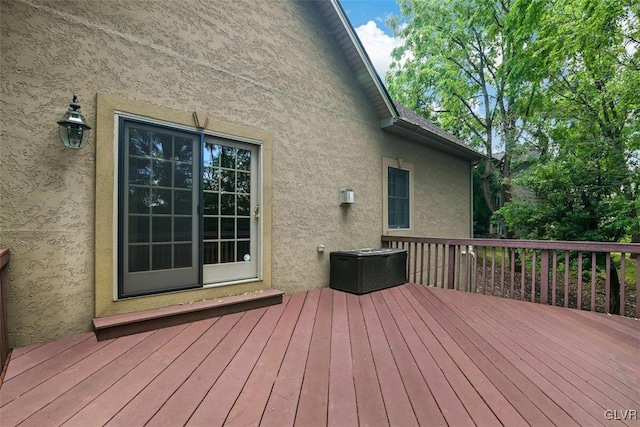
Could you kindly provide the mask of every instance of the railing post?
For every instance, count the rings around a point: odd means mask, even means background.
[[[6,312],[6,286],[7,282],[6,277],[6,267],[9,262],[10,256],[10,251],[7,249],[0,249],[0,373],[2,372],[10,350],[8,339],[7,317]]]
[[[447,285],[448,289],[455,289],[455,279],[456,249],[456,245],[449,245],[449,261],[448,272]]]
[[[611,287],[611,255],[609,251],[605,255],[605,305],[604,310],[605,308],[605,313],[610,313],[610,307],[611,299],[610,301],[611,293],[610,295]],[[640,271],[640,267],[638,270]]]
[[[548,294],[549,272],[549,250],[541,250],[541,270],[540,293],[540,304],[548,304]]]
[[[640,318],[640,254],[637,254],[636,257],[637,274],[636,277],[636,307],[635,316],[636,318]]]
[[[577,308],[578,310],[582,310],[582,287],[583,281],[582,283],[583,275],[583,254],[582,252],[578,252],[578,275],[577,280],[578,280],[577,303]]]
[[[619,278],[620,286],[620,291],[619,296],[620,300],[619,307],[620,307],[619,314],[624,316],[625,312],[626,294],[625,289],[626,281],[625,283],[626,271],[626,253],[622,252],[621,255],[621,259],[620,270],[621,270]]]
[[[595,311],[596,307],[596,284],[597,266],[596,264],[597,258],[595,250],[592,254],[592,258],[591,285],[591,311]]]

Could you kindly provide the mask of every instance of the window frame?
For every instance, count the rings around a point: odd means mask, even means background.
[[[383,196],[383,234],[388,235],[412,235],[414,228],[414,165],[410,163],[405,162],[400,158],[391,158],[383,157],[382,166]],[[390,227],[389,220],[389,168],[399,169],[408,172],[408,176],[409,220],[409,224],[408,228],[400,228]]]

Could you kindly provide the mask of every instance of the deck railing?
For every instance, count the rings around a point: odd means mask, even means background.
[[[407,272],[409,281],[424,284],[561,306],[623,315],[640,318],[640,293],[636,291],[640,286],[640,244],[585,242],[513,240],[493,239],[459,239],[382,236],[382,247],[404,248],[408,251]]]
[[[9,262],[10,254],[9,250],[0,248],[0,373],[1,373],[10,350],[8,340],[7,320],[6,309],[6,287],[7,283],[6,276],[6,267]]]

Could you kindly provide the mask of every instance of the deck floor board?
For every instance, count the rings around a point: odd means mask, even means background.
[[[283,302],[287,304],[286,309],[242,390],[225,422],[228,425],[257,425],[260,421],[270,395],[272,387],[279,371],[299,317],[305,298],[304,292],[289,297],[285,297]]]
[[[347,305],[346,294],[341,292],[335,292],[333,296],[331,342],[329,381],[329,396],[327,420],[328,425],[340,425],[344,427],[357,426],[358,424],[356,395],[353,377],[353,368],[351,346],[349,334],[349,321],[347,313]]]
[[[176,366],[185,367],[183,355],[192,349],[197,349],[196,341],[207,344],[200,349],[206,349],[214,339],[218,330],[210,327],[216,323],[217,319],[211,319],[192,323],[161,348],[155,352],[143,362],[119,380],[66,421],[63,425],[67,427],[83,427],[87,425],[87,420],[91,420],[91,425],[104,425],[150,384],[161,385],[155,379],[165,370]],[[180,365],[174,365],[175,361],[180,361]],[[179,381],[179,376],[175,376],[175,381]]]
[[[329,384],[330,350],[331,334],[332,300],[333,292],[326,288],[321,290],[319,302],[306,365],[299,399],[295,424],[300,426],[315,425],[322,425],[327,424]]]
[[[422,293],[423,288],[412,287],[411,291],[427,311],[438,313],[436,320],[449,334],[472,358],[478,366],[503,393],[518,410],[528,423],[538,426],[547,425],[554,425],[550,418],[558,419],[564,426],[571,425],[578,425],[567,414],[528,378],[515,367],[472,328],[467,324],[453,311],[436,298],[434,293]]]
[[[621,419],[626,410],[637,410],[640,399],[640,321],[464,292],[408,284],[361,296],[325,289],[285,296],[283,304],[99,342],[90,333],[14,350],[0,394],[1,426],[70,426],[216,425],[236,426],[477,425],[484,426],[565,425],[640,426],[638,419]],[[613,421],[606,418],[607,411],[615,411]]]
[[[406,288],[401,293],[396,290],[398,301],[403,301],[404,311],[412,316],[413,322],[428,349],[438,361],[450,384],[456,387],[458,397],[475,419],[482,420],[483,424],[492,424],[496,423],[486,411],[491,411],[500,422],[505,425],[528,425],[524,419],[472,360],[423,307],[413,297]],[[465,377],[469,384],[465,384]]]
[[[630,403],[638,397],[637,392],[630,387],[628,383],[620,382],[616,377],[620,376],[623,380],[630,376],[623,376],[610,365],[602,362],[607,358],[598,359],[589,354],[588,348],[579,348],[575,346],[571,346],[566,341],[560,342],[558,346],[549,346],[545,335],[538,334],[525,326],[527,321],[536,323],[539,319],[529,317],[526,311],[520,311],[520,318],[513,321],[510,326],[518,330],[518,339],[522,346],[539,355],[539,359],[551,362],[550,366],[564,378],[571,378],[571,384],[575,386],[594,388],[608,397],[615,399],[623,406],[634,406]],[[494,325],[497,321],[494,314],[488,306],[478,315],[494,319]],[[490,305],[494,302],[489,300]]]
[[[423,377],[417,364],[413,358],[398,326],[393,317],[392,310],[396,316],[401,315],[397,304],[387,304],[379,293],[372,296],[391,350],[401,376],[417,420],[420,425],[439,426],[445,426],[446,422],[440,411],[427,383]]]
[[[49,425],[50,420],[64,420],[80,410],[104,391],[145,360],[184,329],[188,325],[182,325],[159,330],[137,345],[96,372],[88,381],[84,381],[61,396],[23,422],[23,426],[43,427]]]
[[[390,425],[395,426],[399,425],[406,426],[417,425],[417,421],[403,382],[392,353],[379,318],[370,295],[366,295],[361,298],[362,308],[376,370]]]
[[[576,377],[571,377],[572,383],[561,377],[564,372],[560,369],[556,370],[545,363],[547,359],[541,352],[537,352],[535,346],[527,346],[526,340],[520,340],[516,334],[512,334],[508,329],[497,326],[496,319],[492,319],[490,313],[483,312],[489,320],[485,320],[475,311],[471,311],[466,307],[467,312],[458,311],[463,317],[479,319],[477,330],[494,348],[499,351],[516,367],[531,379],[537,386],[543,390],[555,401],[576,421],[582,425],[603,425],[598,419],[607,407],[615,407],[615,403],[611,402],[607,405],[603,406],[598,405],[594,397],[580,391],[579,387],[589,388],[589,383],[583,383]],[[455,306],[457,302],[449,300],[450,306]],[[558,365],[551,363],[552,367]],[[443,298],[444,294],[438,297]]]
[[[290,426],[294,424],[307,359],[316,315],[318,308],[320,294],[319,290],[307,292],[305,301],[285,356],[277,376],[274,381],[271,393],[261,419],[261,425],[278,427],[283,426]]]
[[[569,366],[579,369],[583,367],[588,370],[588,376],[598,378],[617,389],[621,385],[628,384],[628,380],[639,376],[637,368],[638,363],[630,362],[623,352],[616,351],[615,340],[610,339],[610,343],[591,340],[587,331],[583,330],[580,325],[572,324],[570,326],[563,322],[563,317],[555,318],[552,313],[546,313],[542,315],[538,312],[530,310],[526,305],[517,309],[503,309],[499,312],[508,314],[513,320],[512,324],[520,325],[523,333],[541,342],[543,349],[551,354],[555,352],[561,353],[565,360],[569,361]],[[616,356],[617,363],[613,365],[607,362],[612,353],[606,347],[614,348],[613,352]],[[490,305],[500,308],[499,301],[486,301]],[[537,328],[530,328],[531,322],[540,326]],[[575,363],[577,359],[582,363]]]

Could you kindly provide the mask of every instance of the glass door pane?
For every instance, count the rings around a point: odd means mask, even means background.
[[[123,258],[120,267],[120,297],[139,295],[197,286],[199,281],[197,201],[199,182],[198,166],[200,137],[196,135],[123,120],[123,140],[120,145],[123,166],[120,208],[121,224],[121,251]]]
[[[203,156],[203,203],[204,207],[203,244],[204,280],[205,284],[218,283],[257,277],[257,243],[256,234],[258,222],[257,167],[257,148],[251,145],[212,139],[206,141]]]

